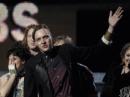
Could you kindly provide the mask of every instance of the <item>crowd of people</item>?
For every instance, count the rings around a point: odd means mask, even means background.
[[[77,47],[74,43],[72,38],[68,36],[59,36],[53,40],[52,34],[53,34],[48,26],[44,24],[40,24],[36,25],[34,24],[30,25],[25,29],[24,33],[25,33],[23,41],[17,42],[8,50],[7,54],[8,64],[8,68],[9,72],[0,77],[0,97],[98,97],[96,88],[94,83],[93,74],[91,70],[87,66],[86,62],[96,54],[100,52],[104,52],[107,47],[112,44],[111,39],[114,29],[116,25],[123,16],[123,11],[122,7],[118,7],[114,14],[111,10],[108,18],[108,22],[109,26],[105,34],[101,38],[101,39],[97,44],[93,46],[83,47]],[[126,95],[125,97],[129,97],[130,93],[129,85],[130,85],[129,77],[130,49],[130,43],[124,46],[121,52],[122,63],[116,68],[112,76],[112,82],[113,82],[111,90],[112,90],[111,97],[123,97]],[[124,89],[128,89],[129,91],[127,93],[123,93]],[[102,93],[102,95],[104,97],[106,92]]]

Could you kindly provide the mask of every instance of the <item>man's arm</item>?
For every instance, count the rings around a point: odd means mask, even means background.
[[[123,11],[122,7],[118,7],[116,11],[115,12],[114,14],[112,11],[110,11],[108,20],[109,26],[106,32],[103,36],[102,39],[104,43],[109,44],[109,43],[111,40],[111,38],[114,28],[119,21],[122,17],[123,15],[122,14],[124,10]]]

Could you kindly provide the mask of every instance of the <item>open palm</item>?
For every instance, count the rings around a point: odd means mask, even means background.
[[[123,11],[122,7],[118,7],[114,14],[112,16],[112,11],[110,11],[109,16],[109,17],[108,21],[110,26],[114,27],[117,23],[122,17],[123,15],[122,14],[124,10]]]

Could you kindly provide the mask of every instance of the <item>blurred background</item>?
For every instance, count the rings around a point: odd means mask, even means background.
[[[65,34],[66,34],[72,37],[76,45],[81,46],[86,46],[94,44],[96,44],[100,39],[105,32],[108,26],[108,21],[109,11],[111,10],[115,11],[118,6],[122,6],[125,11],[124,10],[124,15],[122,19],[117,25],[114,31],[113,38],[113,44],[107,52],[94,57],[97,57],[96,60],[92,60],[91,62],[85,63],[89,65],[88,66],[94,73],[95,82],[99,83],[97,85],[102,84],[102,79],[105,74],[105,73],[111,65],[115,65],[119,63],[120,63],[120,51],[122,47],[125,43],[130,42],[130,27],[129,29],[130,21],[130,1],[128,0],[25,0],[27,1],[21,0],[0,0],[0,71],[1,71],[0,75],[5,72],[7,71],[7,64],[6,53],[9,48],[15,41],[22,40],[24,34],[23,32],[25,27],[30,24],[34,23],[35,24],[39,24],[43,23],[47,24],[50,28],[52,33],[53,33],[54,37],[58,35]],[[102,59],[98,58],[102,56]]]

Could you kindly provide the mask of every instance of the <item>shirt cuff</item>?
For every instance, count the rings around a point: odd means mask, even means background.
[[[101,40],[103,40],[101,41],[107,45],[111,44],[113,42],[106,39],[104,38],[106,37],[102,36]]]

